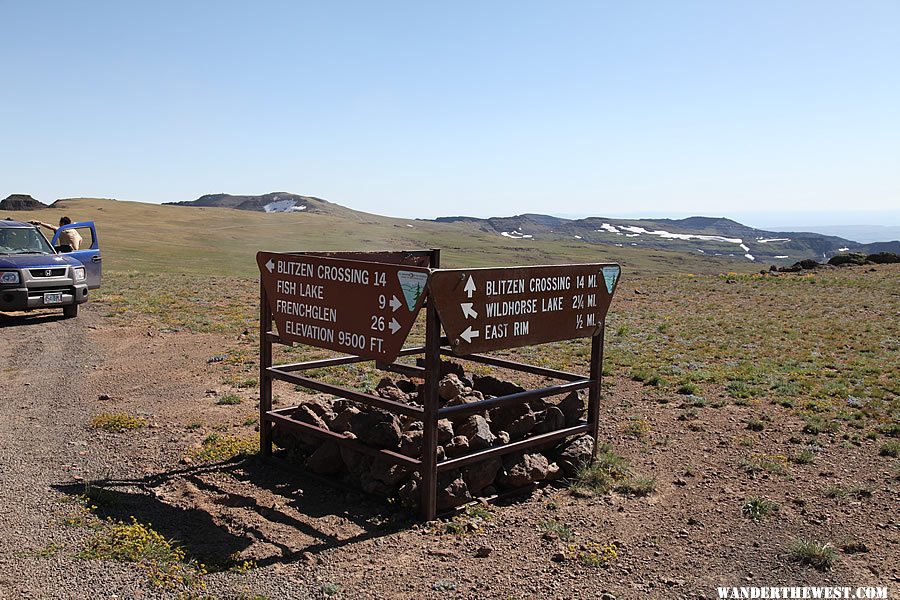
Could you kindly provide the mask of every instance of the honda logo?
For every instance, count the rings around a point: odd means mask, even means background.
[[[52,276],[52,270],[48,269],[45,272],[45,276],[48,277]]]

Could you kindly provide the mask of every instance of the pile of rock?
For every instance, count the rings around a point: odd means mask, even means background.
[[[438,482],[437,509],[442,510],[503,491],[575,474],[578,468],[589,460],[593,449],[593,440],[588,434],[574,439],[551,442],[544,446],[512,453],[441,474]],[[557,402],[541,398],[453,419],[443,419],[438,422],[437,461],[456,457],[578,424],[584,419],[586,407],[584,392],[571,392]],[[301,456],[307,469],[317,474],[338,476],[348,483],[358,485],[366,492],[385,497],[397,497],[408,507],[418,506],[421,477],[407,468],[394,465],[379,457],[369,456],[327,440],[275,426],[273,431],[274,443]],[[423,422],[344,399],[314,399],[303,401],[289,416],[295,420],[320,427],[378,448],[388,449],[413,458],[421,458],[424,432]],[[491,377],[468,376],[457,363],[443,362],[439,393],[442,406],[455,406],[524,391],[519,385]],[[421,406],[423,379],[385,379],[376,386],[376,394],[386,399]]]

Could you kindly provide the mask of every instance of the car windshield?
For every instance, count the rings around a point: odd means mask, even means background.
[[[40,232],[33,228],[0,228],[0,255],[5,254],[52,254],[56,252]]]

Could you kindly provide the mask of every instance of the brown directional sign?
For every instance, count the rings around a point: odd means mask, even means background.
[[[461,355],[589,336],[597,333],[606,316],[620,273],[618,264],[579,264],[573,265],[441,270],[432,273],[429,285],[430,297],[435,304],[445,331],[455,354]]]
[[[366,261],[340,259],[308,254],[258,252],[257,258],[261,279],[279,336],[283,340],[311,345],[392,363],[400,351],[423,303],[430,271],[424,267]]]

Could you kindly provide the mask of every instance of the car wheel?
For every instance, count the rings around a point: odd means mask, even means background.
[[[65,318],[73,318],[77,317],[78,311],[78,304],[73,304],[63,307],[63,314]]]

